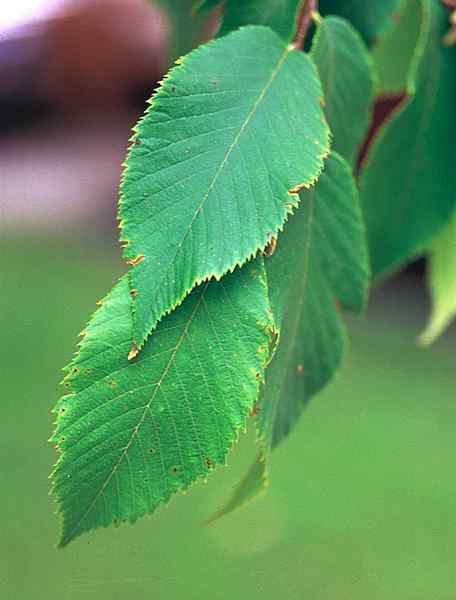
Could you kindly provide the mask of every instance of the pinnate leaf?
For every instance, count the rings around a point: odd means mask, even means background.
[[[126,357],[131,340],[132,322],[128,281],[123,277],[103,302],[88,327],[79,352],[69,367],[65,383],[70,392],[57,404],[58,418],[53,440],[62,453],[53,472],[53,488],[63,519],[62,546],[85,531],[125,520],[133,521],[164,503],[177,491],[184,490],[224,461],[255,403],[268,355],[272,324],[267,299],[262,262],[259,258],[219,281],[207,282],[194,290],[178,310],[163,319],[137,358],[129,362]]]
[[[356,160],[358,149],[364,138],[369,124],[370,113],[373,97],[374,77],[370,58],[364,43],[356,30],[346,21],[338,17],[328,17],[319,21],[317,31],[313,43],[311,54],[317,67],[323,88],[325,101],[325,114],[332,133],[332,149],[351,163]]]
[[[306,404],[333,376],[342,359],[345,345],[345,329],[339,312],[341,307],[359,314],[364,307],[369,277],[369,271],[365,235],[356,187],[348,164],[335,153],[331,153],[316,188],[300,192],[301,204],[281,236],[275,254],[265,261],[271,305],[279,333],[277,348],[267,371],[259,416],[262,433],[267,446],[273,448],[291,431]]]
[[[258,408],[258,430],[260,454],[228,500],[214,516],[214,520],[239,508],[263,492],[266,487],[271,450],[284,439],[296,424],[304,408],[312,396],[319,392],[334,375],[341,362],[346,344],[346,334],[340,313],[340,306],[359,314],[364,306],[369,277],[366,241],[357,191],[350,168],[344,159],[332,153],[315,188],[301,193],[301,204],[280,235],[275,253],[265,260],[270,300],[279,336],[274,355],[266,370],[266,376]]]
[[[320,106],[322,91],[315,65],[307,55],[288,46],[272,31],[265,27],[254,26],[243,28],[194,51],[172,70],[153,99],[151,106],[136,128],[136,134],[129,153],[121,187],[120,217],[126,257],[135,264],[129,277],[135,297],[133,304],[133,340],[140,347],[163,315],[176,307],[194,286],[211,277],[219,278],[266,246],[270,237],[281,229],[288,215],[298,204],[298,190],[312,185],[318,177],[329,149],[329,131]]]

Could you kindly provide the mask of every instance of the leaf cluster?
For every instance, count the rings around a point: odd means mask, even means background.
[[[456,271],[453,165],[455,139],[450,118],[456,97],[455,50],[441,43],[448,25],[448,12],[438,0],[378,1],[374,3],[323,1],[318,15],[307,0],[225,0],[216,38],[181,57],[167,74],[134,129],[120,185],[119,219],[124,256],[130,268],[102,301],[83,333],[77,354],[67,368],[64,382],[67,392],[56,405],[57,422],[52,439],[60,454],[52,475],[54,493],[63,519],[61,546],[90,529],[139,519],[226,462],[228,454],[251,418],[257,430],[258,459],[215,519],[243,504],[265,489],[272,450],[293,430],[307,402],[329,382],[340,366],[348,343],[342,312],[361,313],[366,302],[371,270],[375,277],[392,271],[422,252],[431,252],[436,314],[424,337],[432,340],[456,311],[454,275]],[[401,94],[400,106],[377,131],[364,161],[359,165],[360,152],[369,130],[376,97]],[[303,22],[312,16],[314,33],[307,32],[306,52],[300,46]],[[194,11],[207,12],[220,7],[218,0],[196,2]]]

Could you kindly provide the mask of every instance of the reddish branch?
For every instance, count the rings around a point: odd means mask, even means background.
[[[313,13],[318,11],[318,0],[303,0],[303,3],[297,18],[297,29],[295,37],[293,41],[292,46],[297,49],[302,48],[303,43],[308,30],[310,25],[312,21],[312,17]]]

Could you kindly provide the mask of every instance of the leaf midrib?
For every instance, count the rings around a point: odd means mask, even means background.
[[[277,77],[286,59],[290,53],[296,49],[292,46],[285,46],[284,50],[273,69],[270,77],[265,86],[264,86],[242,124],[240,128],[226,152],[218,168],[211,181],[207,190],[200,203],[196,209],[188,226],[181,240],[177,246],[174,254],[169,262],[167,267],[163,274],[156,284],[156,289],[160,288],[168,274],[171,267],[174,263],[192,229],[194,224],[204,207],[211,193],[229,158],[239,142],[242,135],[251,121],[261,103]],[[182,297],[170,308],[175,309],[191,291],[191,289],[186,291]],[[135,340],[139,348],[142,348],[147,338],[147,334],[142,340]],[[202,283],[205,279],[195,278],[193,285]],[[133,319],[136,320],[136,311],[133,309]]]
[[[302,313],[305,292],[308,282],[310,266],[309,265],[313,239],[314,213],[315,209],[315,196],[312,192],[309,202],[309,215],[307,220],[307,224],[309,233],[304,250],[304,262],[302,282],[298,287],[299,299],[296,309],[293,324],[290,329],[291,335],[291,342],[288,346],[285,356],[285,363],[288,365],[289,360],[295,348],[298,335],[298,326]],[[271,413],[271,420],[270,425],[269,440],[267,440],[268,448],[270,448],[272,441],[274,428],[280,399],[282,395],[284,383],[288,376],[288,371],[286,367],[282,371],[282,376],[278,388],[278,392],[275,397],[273,407]]]
[[[70,540],[93,508],[98,500],[103,494],[113,477],[126,457],[130,448],[142,425],[146,415],[156,395],[175,360],[177,354],[201,305],[210,282],[207,282],[199,297],[197,302],[191,313],[173,352],[167,364],[164,369],[161,377],[157,383],[149,401],[144,407],[141,417],[133,431],[131,436],[121,455],[112,469],[107,476],[100,488],[87,508],[77,522],[65,536],[65,540]]]

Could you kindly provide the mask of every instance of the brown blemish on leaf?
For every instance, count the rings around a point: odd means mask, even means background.
[[[127,358],[130,360],[134,359],[138,354],[139,353],[139,349],[136,343],[133,343]]]
[[[113,388],[117,387],[117,382],[114,380],[108,380],[107,385],[111,388]]]
[[[252,417],[253,417],[257,416],[260,410],[258,403],[255,403],[251,410],[250,411],[249,415]]]
[[[207,468],[210,469],[214,467],[214,462],[213,464],[212,460],[208,457],[205,458],[205,463]]]
[[[304,373],[304,367],[301,363],[297,365],[296,370],[297,375],[303,375]]]
[[[319,102],[322,107],[325,107],[326,104],[325,99],[322,95],[319,99]]]
[[[277,245],[277,239],[275,236],[271,236],[270,240],[266,246],[263,251],[263,255],[267,257],[269,257],[273,255],[276,249]]]
[[[131,297],[135,298],[138,294],[138,290],[136,289],[131,289],[130,292]]]
[[[288,193],[291,194],[298,194],[300,190],[304,189],[309,187],[308,184],[299,184],[289,190]]]
[[[176,466],[172,466],[170,470],[172,474],[177,474],[178,472],[178,467]]]
[[[128,265],[135,266],[141,263],[144,259],[144,255],[140,254],[135,257],[126,261]]]

